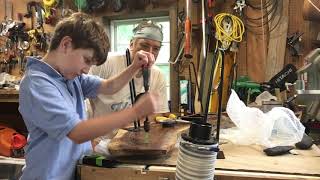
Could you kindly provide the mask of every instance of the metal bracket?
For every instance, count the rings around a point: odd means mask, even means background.
[[[289,46],[290,54],[293,56],[300,56],[302,55],[300,51],[300,43],[302,39],[301,36],[305,33],[301,33],[297,31],[297,32],[294,33],[288,37],[287,38],[287,45]]]
[[[239,12],[241,15],[244,8],[246,5],[246,4],[245,0],[237,0],[233,9],[237,12]]]

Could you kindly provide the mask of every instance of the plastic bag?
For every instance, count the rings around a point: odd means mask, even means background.
[[[237,127],[233,128],[221,130],[221,138],[227,139],[236,144],[247,145],[253,144],[257,144],[262,145],[269,148],[281,145],[292,145],[301,140],[303,136],[305,128],[291,110],[283,107],[276,107],[267,113],[263,113],[260,109],[253,107],[247,107],[239,98],[233,89],[227,104],[227,111],[228,115]]]

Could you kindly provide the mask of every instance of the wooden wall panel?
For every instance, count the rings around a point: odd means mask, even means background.
[[[268,41],[269,36],[262,37],[261,35],[257,35],[249,31],[246,31],[244,39],[240,44],[239,52],[237,53],[238,71],[238,75],[248,75],[253,81],[262,82],[269,79],[265,74],[269,67],[266,64]],[[289,0],[288,13],[288,35],[289,35],[297,31],[303,32],[302,41],[301,43],[302,55],[298,57],[292,57],[288,52],[288,48],[286,47],[284,62],[283,64],[292,63],[298,67],[303,66],[303,57],[314,48],[318,45],[311,43],[315,40],[320,29],[319,23],[315,22],[306,21],[303,19],[302,12],[303,0]],[[137,10],[125,9],[117,13],[113,12],[109,7],[97,11],[93,14],[100,22],[102,16],[106,16],[114,18],[127,18],[142,17],[148,15],[153,15],[166,14],[170,11],[173,16],[171,21],[176,27],[171,29],[176,34],[171,37],[172,46],[171,51],[172,51],[171,58],[175,57],[177,36],[178,24],[176,19],[177,12],[182,10],[185,5],[185,0],[163,0],[149,5],[142,9]],[[26,5],[31,0],[0,0],[0,19],[3,19],[5,14],[4,3],[5,1],[12,2],[13,8],[12,18],[17,19],[17,13],[25,14],[27,10]],[[171,72],[171,80],[173,103],[176,111],[179,105],[178,99],[179,95],[179,80],[177,72]],[[198,67],[200,50],[201,48],[201,27],[200,30],[195,30],[193,36],[194,37],[192,47],[195,54],[192,60]],[[232,13],[234,1],[216,0],[216,7],[212,9],[212,13],[216,14],[220,12],[227,12]],[[200,24],[201,12],[200,3],[192,3],[193,7],[192,18],[192,23],[199,26]],[[65,0],[65,6],[76,10],[73,0]],[[262,12],[258,11],[252,12],[246,7],[249,14],[253,17],[260,17]],[[51,26],[45,25],[45,30],[50,32],[55,27]],[[251,2],[259,6],[262,0],[251,0]],[[30,19],[23,18],[23,20],[30,26]],[[277,73],[275,69],[272,69],[273,73]],[[36,1],[41,2],[41,0],[37,0]]]
[[[18,0],[20,1],[14,0],[0,0],[0,10],[1,8],[0,15],[0,22],[3,22],[6,15],[6,10],[7,12],[7,18],[18,22],[19,21],[18,14],[21,14],[23,18],[22,17],[22,22],[26,23],[25,29],[27,30],[27,31],[31,29],[31,18],[27,18],[23,17],[27,12],[27,3],[32,1],[28,0]],[[21,68],[17,65],[9,72],[13,75],[20,77],[22,76],[20,69]],[[54,26],[50,25],[44,23],[44,29],[45,33],[51,34],[53,32]],[[41,55],[45,54],[45,52],[38,50],[33,46],[31,46],[31,48],[27,51],[31,52],[35,52],[38,54],[36,55]],[[4,46],[5,43],[7,38],[3,37],[1,37],[0,46]],[[3,61],[3,59],[6,59],[4,54],[0,53],[0,61]],[[33,22],[36,22],[35,13],[33,13]],[[42,0],[36,0],[36,2],[42,2]],[[11,5],[12,9],[8,9]],[[9,16],[9,12],[11,11],[10,15]]]
[[[288,18],[288,10],[289,0],[283,0],[279,3],[278,7],[282,7],[283,8],[278,8],[277,11],[274,17],[275,17],[269,24],[269,29],[273,29],[270,33],[270,37],[269,39],[267,56],[266,65],[266,70],[264,76],[264,81],[267,82],[276,74],[283,69],[284,65],[284,60],[286,49],[287,40]]]
[[[290,0],[289,3],[289,15],[288,34],[289,36],[294,33],[297,32],[302,32],[304,33],[302,37],[301,46],[301,51],[302,55],[294,57],[290,54],[288,46],[287,45],[287,49],[285,57],[285,64],[287,64],[291,63],[298,67],[302,66],[303,64],[303,57],[310,49],[309,40],[309,33],[310,35],[309,28],[309,22],[304,20],[302,14],[303,9],[302,8],[303,4],[303,0]]]
[[[263,27],[247,30],[245,34],[246,44],[246,64],[240,64],[246,66],[244,67],[240,67],[246,69],[247,74],[238,74],[241,75],[246,75],[250,77],[250,79],[256,82],[263,82],[265,78],[264,77],[264,73],[266,70],[266,58],[268,42],[266,41],[268,40],[267,35],[267,27],[263,26]],[[262,12],[260,11],[253,10],[247,7],[246,11],[248,16],[254,18],[262,17]],[[243,61],[239,58],[239,62]],[[240,55],[243,52],[239,52]],[[262,35],[257,35],[257,34],[261,34]]]
[[[7,1],[7,3],[12,3],[12,9],[13,7],[12,16],[13,20],[18,20],[18,13],[22,13],[23,15],[27,13],[27,3],[30,2],[31,2],[31,0],[1,0],[0,3],[2,9],[6,9],[5,8],[4,2]],[[44,27],[46,31],[51,32],[53,31],[54,26],[49,25],[45,24],[44,23]],[[30,28],[30,24],[31,20],[27,18],[23,18],[23,22],[25,22],[27,27]],[[5,11],[1,11],[0,16],[0,18],[1,22],[4,18],[5,14],[3,12]],[[42,2],[42,0],[33,0],[33,1],[38,2]]]

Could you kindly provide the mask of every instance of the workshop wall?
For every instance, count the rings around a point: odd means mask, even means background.
[[[20,34],[16,36],[28,36],[33,38],[28,38],[27,42],[29,43],[28,48],[23,50],[19,50],[19,48],[24,41],[18,42],[7,41],[12,38],[2,36],[0,37],[1,41],[0,44],[1,48],[0,59],[1,66],[1,70],[9,73],[13,75],[21,77],[23,75],[23,71],[25,63],[24,57],[30,55],[43,55],[46,51],[47,47],[47,43],[50,37],[50,33],[52,32],[54,27],[54,23],[50,24],[43,23],[43,30],[37,28],[38,21],[35,14],[36,12],[36,8],[33,4],[31,7],[32,16],[28,18],[26,16],[28,13],[28,3],[33,2],[37,2],[42,3],[41,0],[32,1],[28,0],[21,0],[17,1],[11,0],[0,0],[0,16],[1,22],[5,21],[6,16],[7,20],[11,19],[18,24],[17,27],[22,27],[13,33]],[[3,68],[7,65],[10,68]],[[21,25],[25,22],[25,26]],[[36,37],[41,37],[41,42],[39,38]],[[25,32],[27,34],[21,34]]]
[[[46,48],[42,49],[36,48],[32,38],[29,42],[31,47],[23,51],[18,49],[18,43],[11,43],[8,46],[8,39],[7,35],[0,36],[0,62],[1,72],[7,72],[10,74],[15,76],[18,81],[23,74],[24,64],[25,66],[25,61],[24,57],[28,55],[44,55]],[[27,130],[23,122],[23,120],[18,110],[18,92],[12,87],[8,89],[1,89],[0,114],[0,124],[10,127],[14,129],[23,134],[27,134]],[[32,29],[31,18],[35,25],[37,21],[35,14],[30,18],[23,17],[27,12],[27,4],[31,2],[30,0],[0,0],[0,19],[1,23],[5,22],[5,17],[14,21],[18,23],[25,23],[25,27],[14,33],[20,33],[16,36],[25,35],[22,32],[26,33]],[[53,31],[54,25],[44,24],[44,32],[49,34]],[[41,0],[37,0],[33,2],[42,2]],[[36,9],[32,8],[34,14]],[[1,31],[3,30],[3,26],[1,26]]]
[[[303,19],[303,8],[304,1],[298,0],[286,0],[278,2],[279,10],[274,14],[280,18],[280,23],[276,17],[273,22],[268,22],[266,18],[255,23],[264,23],[265,25],[262,27],[257,24],[256,29],[250,26],[248,18],[241,17],[243,21],[247,26],[243,41],[240,44],[240,48],[237,54],[238,70],[239,75],[248,75],[253,81],[260,82],[268,81],[276,73],[281,70],[284,64],[291,63],[298,67],[303,66],[303,57],[314,48],[318,46],[316,41],[319,30],[319,24],[309,21]],[[217,0],[215,6],[209,11],[215,15],[222,12],[233,13],[234,1],[229,1]],[[285,46],[288,37],[297,32],[304,34],[301,36],[301,40],[296,42],[300,45],[298,54],[293,55],[289,47]],[[262,17],[266,13],[266,9],[253,9],[246,6],[244,9],[244,14],[249,17],[257,19]],[[193,15],[198,13],[197,20],[192,17],[194,26],[195,22],[200,23],[200,7],[197,12],[193,11]],[[251,0],[247,2],[259,7],[261,2],[260,0]],[[193,3],[192,6],[200,6],[200,3]],[[197,43],[193,46],[196,48],[200,48]],[[201,39],[193,39],[193,41],[201,41]],[[265,3],[269,1],[262,1]],[[198,33],[195,30],[194,33]],[[270,29],[268,26],[269,23]]]
[[[235,59],[237,63],[237,76],[249,76],[250,79],[256,82],[263,82],[267,81],[275,74],[282,69],[285,64],[291,63],[300,68],[304,63],[303,57],[314,48],[318,46],[317,36],[320,29],[320,25],[315,22],[303,20],[302,9],[304,1],[298,0],[285,0],[281,1],[269,0],[263,0],[262,3],[278,2],[279,9],[274,16],[281,17],[278,23],[277,18],[269,22],[264,14],[268,12],[268,8],[251,8],[246,6],[244,9],[244,16],[240,17],[247,26],[250,19],[261,19],[255,23],[256,28],[251,27],[247,27],[242,41],[239,45],[238,51],[228,54],[226,61],[232,62]],[[98,20],[108,25],[108,19],[117,19],[136,18],[145,16],[166,15],[170,15],[171,31],[171,59],[175,59],[181,46],[183,45],[178,46],[178,39],[183,34],[184,26],[183,17],[185,12],[186,0],[165,0],[161,1],[149,0],[139,0],[135,1],[105,1],[104,7],[93,10],[91,14]],[[180,61],[176,65],[171,65],[170,79],[171,89],[171,99],[172,109],[175,113],[180,110],[179,103],[179,80],[184,79],[189,80],[190,78],[193,83],[192,88],[196,95],[196,88],[195,83],[200,77],[193,72],[193,64],[198,73],[199,73],[202,60],[201,12],[201,1],[189,0],[190,4],[192,28],[191,41],[191,53],[193,57],[189,59],[182,56]],[[12,19],[18,20],[18,13],[23,14],[27,13],[27,4],[31,0],[0,0],[0,19],[4,19],[6,14],[12,14]],[[234,1],[216,0],[208,11],[213,15],[223,12],[230,13],[234,12]],[[297,34],[302,33],[301,41],[297,40],[298,53],[294,55],[287,44],[287,38],[297,32]],[[76,11],[79,9],[73,0],[63,0],[63,7],[66,9],[70,8]],[[43,24],[45,31],[49,33],[53,31],[54,25]],[[256,7],[261,7],[261,0],[250,0],[248,2]],[[23,17],[22,21],[30,28],[30,24],[31,20]],[[13,70],[11,74],[21,75],[20,70]],[[12,5],[12,12],[8,9],[10,2]],[[199,103],[196,108],[200,110]],[[36,0],[36,2],[43,2],[40,0]],[[204,89],[209,88],[204,85]],[[45,52],[39,52],[40,54]]]
[[[287,64],[292,64],[299,68],[305,63],[304,58],[310,51],[319,46],[317,38],[320,28],[319,23],[308,21],[303,18],[303,5],[308,1],[294,0],[285,0],[281,1],[271,0],[252,0],[246,1],[256,8],[245,6],[243,13],[240,17],[246,26],[246,30],[242,42],[240,42],[238,51],[234,52],[228,52],[230,56],[226,56],[225,60],[227,64],[236,59],[237,67],[237,76],[247,76],[253,81],[258,83],[267,82]],[[201,56],[201,43],[202,39],[201,34],[201,0],[196,3],[191,3],[192,18],[192,52],[193,58],[190,60],[186,59],[182,60],[179,66],[179,76],[190,80],[189,75],[188,64],[193,61],[196,65],[198,72],[200,72]],[[217,0],[213,6],[209,10],[214,16],[222,12],[227,13],[234,14],[234,1],[229,1]],[[261,1],[266,6],[270,3],[274,3],[277,8],[274,12],[274,18],[268,17],[271,7],[261,7]],[[185,0],[179,1],[178,13],[185,7]],[[229,73],[225,72],[226,81],[230,80],[233,72],[231,70]],[[225,91],[223,96],[225,105],[227,100]],[[290,45],[288,39],[294,39]],[[195,101],[196,107],[199,111],[199,106]],[[230,88],[230,84],[226,84],[226,88]],[[195,82],[195,78],[192,76],[192,82]],[[206,71],[207,77],[210,71]],[[200,100],[203,104],[205,99]],[[320,13],[315,10],[315,14]],[[206,82],[210,80],[206,78]],[[212,106],[212,110],[216,108]],[[205,65],[210,67],[210,64]],[[204,89],[208,88],[206,85]]]

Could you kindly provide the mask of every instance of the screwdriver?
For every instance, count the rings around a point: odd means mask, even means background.
[[[143,81],[144,89],[146,94],[149,90],[150,85],[149,83],[150,73],[150,69],[146,67],[143,67],[142,69]],[[150,127],[150,123],[148,119],[148,115],[145,119],[144,124],[144,130],[146,133],[145,132],[145,137],[144,139],[145,143],[149,143],[149,135]]]
[[[144,67],[142,68],[143,82],[145,92],[148,92],[149,90],[150,85],[149,81],[150,75],[150,69],[146,67]],[[150,123],[148,119],[148,118],[147,116],[144,122],[144,128],[145,132],[149,132],[150,128]]]

